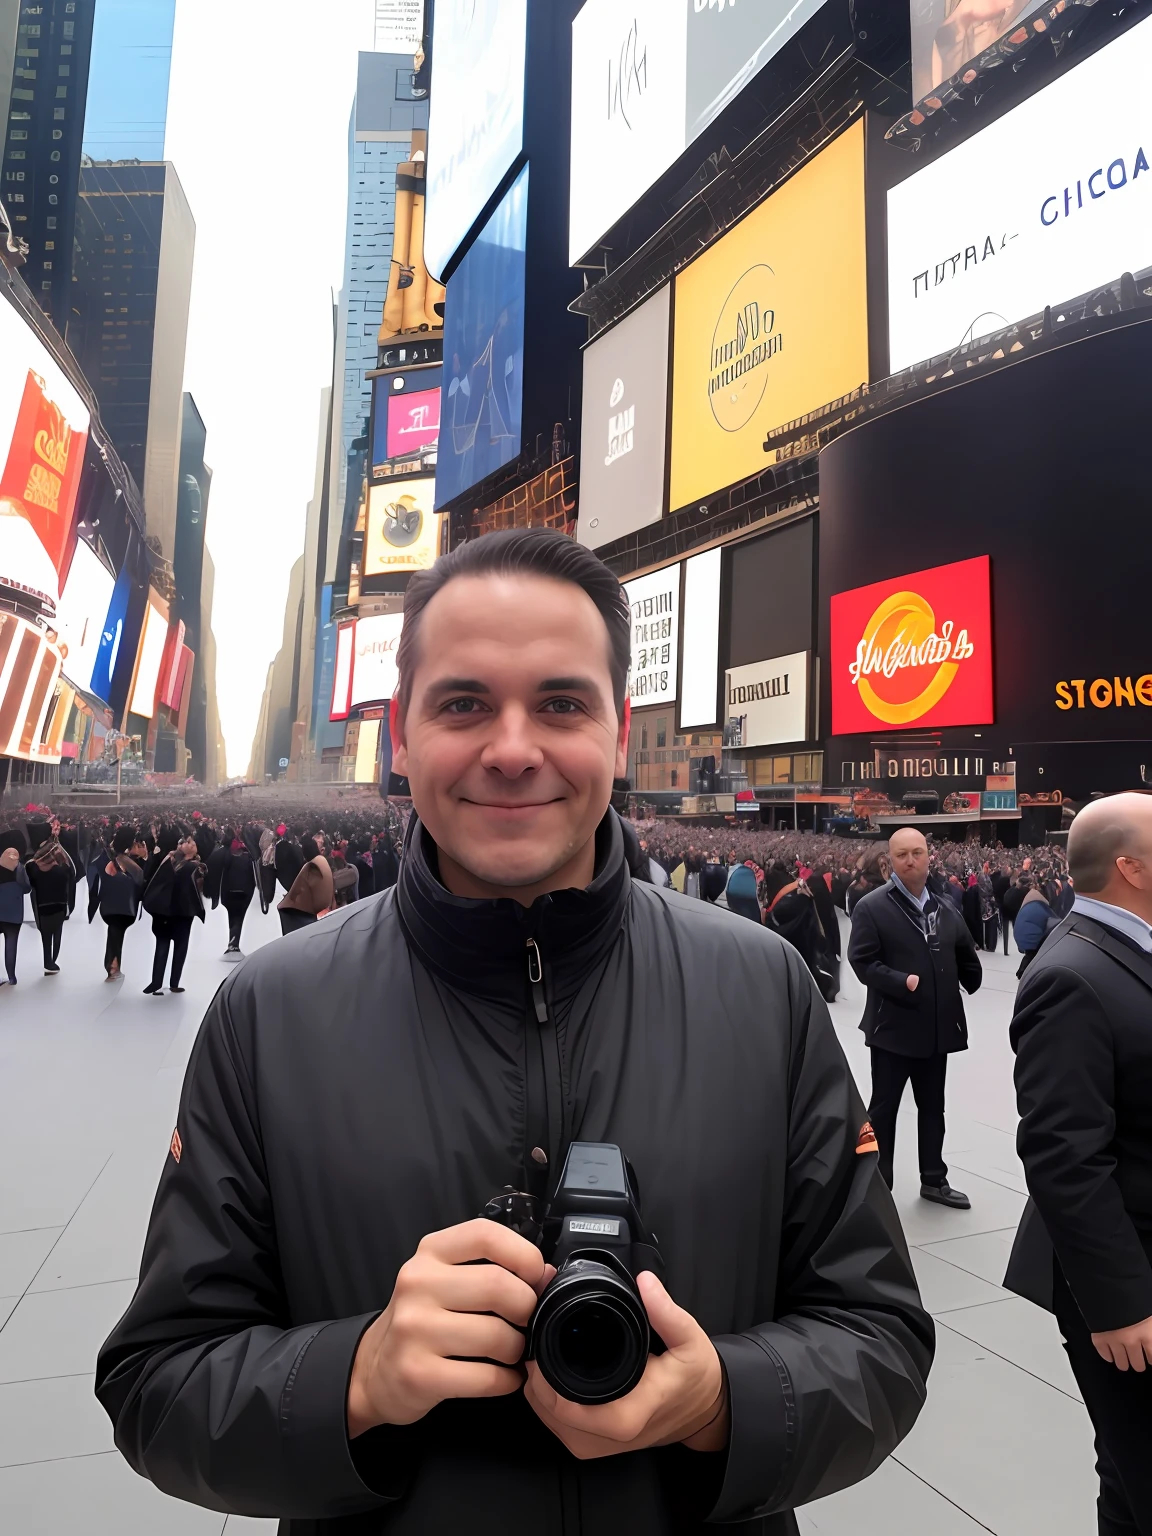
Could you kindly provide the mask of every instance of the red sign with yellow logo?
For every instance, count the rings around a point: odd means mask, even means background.
[[[990,582],[990,559],[985,556],[889,580],[834,596],[831,605],[832,734],[844,735],[897,729],[991,724],[994,720]]]
[[[12,440],[0,480],[0,495],[15,504],[35,531],[57,570],[60,570],[67,543],[83,462],[87,433],[71,429],[62,409],[47,395],[44,382],[33,370],[29,370]]]

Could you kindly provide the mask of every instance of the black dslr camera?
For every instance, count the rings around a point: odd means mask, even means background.
[[[539,1246],[558,1272],[540,1297],[527,1329],[526,1359],[536,1361],[545,1380],[566,1400],[587,1405],[609,1403],[628,1394],[640,1383],[650,1353],[663,1353],[664,1344],[652,1330],[634,1278],[646,1269],[663,1278],[663,1265],[654,1237],[644,1228],[634,1174],[619,1148],[607,1144],[572,1143],[558,1188],[544,1215],[538,1198],[509,1189],[488,1203],[482,1214],[512,1229]]]

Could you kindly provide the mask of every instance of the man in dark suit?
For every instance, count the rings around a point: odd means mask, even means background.
[[[960,987],[973,994],[982,983],[982,968],[972,938],[959,912],[928,890],[929,855],[925,836],[911,827],[895,832],[888,847],[892,876],[886,885],[861,899],[854,908],[848,958],[854,972],[869,992],[861,1026],[872,1054],[872,1097],[868,1115],[878,1143],[880,1170],[891,1188],[897,1115],[906,1084],[911,1081],[918,1111],[918,1142],[922,1197],[953,1209],[970,1209],[969,1197],[949,1186],[943,1153],[947,1055],[967,1048],[967,1029]]]
[[[1100,1484],[1099,1521],[1101,1536],[1152,1534],[1152,1163],[1152,796],[1126,793],[1090,804],[1074,820],[1068,840],[1069,865],[1077,894],[1071,914],[1050,936],[1021,983],[1011,1029],[1021,1121],[1017,1140],[1032,1202],[1024,1214],[1005,1285],[1055,1312],[1078,1384],[1095,1429]]]

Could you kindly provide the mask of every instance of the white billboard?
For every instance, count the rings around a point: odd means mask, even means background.
[[[115,585],[115,578],[87,543],[78,539],[54,623],[63,660],[63,674],[73,686],[84,691],[91,689],[92,675]]]
[[[573,22],[571,141],[570,259],[574,264],[593,247],[819,8],[825,0],[676,0],[636,0],[625,8],[613,0],[587,0]]]
[[[680,608],[680,564],[675,564],[623,584],[631,612],[632,628],[630,683],[630,698],[633,707],[672,702],[676,697]]]
[[[129,708],[130,712],[150,719],[155,711],[157,687],[167,639],[169,623],[166,613],[149,599],[138,655],[136,672]]]
[[[722,559],[722,549],[717,547],[685,561],[683,631],[683,659],[680,706],[680,730],[685,732],[715,725],[717,721],[717,705]]]
[[[1137,25],[981,131],[893,188],[888,195],[888,272],[890,367],[895,372],[984,336],[1152,263],[1152,120],[1147,85],[1152,66],[1152,18]]]
[[[527,0],[439,0],[434,11],[424,248],[427,270],[437,281],[523,148]]]
[[[364,705],[379,704],[392,700],[398,685],[397,654],[403,627],[403,613],[387,615],[377,615],[357,620],[353,645],[352,684],[350,702],[352,710]]]
[[[808,738],[809,652],[801,652],[732,669],[726,673],[725,741],[735,748],[773,746],[804,741]]]

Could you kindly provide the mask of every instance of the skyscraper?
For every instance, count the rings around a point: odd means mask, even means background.
[[[95,0],[21,0],[4,140],[0,191],[16,236],[30,247],[23,276],[43,309],[63,334],[71,293],[71,261]],[[11,0],[0,0],[0,43],[5,30],[3,4],[11,10]],[[0,84],[4,78],[4,65],[0,62]]]
[[[103,422],[142,491],[149,534],[162,556],[173,559],[183,413],[183,380],[196,227],[176,172],[170,162],[86,164],[81,172],[71,304],[65,336],[98,398]]]
[[[207,728],[208,691],[205,664],[203,600],[206,522],[212,473],[204,461],[208,434],[192,395],[185,392],[183,400],[180,470],[173,564],[176,594],[172,617],[185,624],[185,642],[194,655],[190,701],[183,740],[190,754],[190,772],[204,783],[208,755]]]

